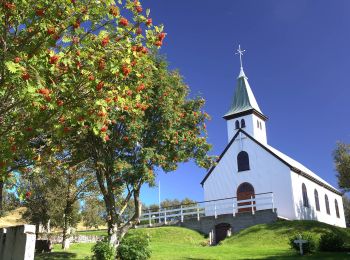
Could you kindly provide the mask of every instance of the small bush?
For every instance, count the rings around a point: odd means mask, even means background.
[[[307,240],[308,242],[303,244],[303,250],[304,254],[310,253],[315,251],[317,247],[318,241],[316,237],[312,233],[306,232],[302,232],[304,233],[301,233],[302,240]],[[294,243],[294,240],[298,240],[299,238],[299,234],[295,234],[289,239],[289,243],[292,248],[299,252],[300,248],[299,249],[299,244]]]
[[[144,234],[140,233],[135,233],[137,234],[128,235],[123,238],[118,248],[118,255],[121,259],[126,260],[145,260],[151,257],[151,251],[149,247],[149,241],[148,237]]]
[[[331,233],[329,232],[322,235],[321,234],[319,245],[319,250],[322,251],[338,251],[343,250],[345,241],[344,241],[343,237],[336,233]]]
[[[107,240],[103,240],[105,241],[98,241],[92,248],[93,255],[93,259],[100,260],[114,260],[115,258],[115,249],[109,244]]]

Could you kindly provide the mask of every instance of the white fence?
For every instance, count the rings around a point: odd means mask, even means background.
[[[218,215],[227,214],[232,214],[234,217],[236,213],[243,212],[250,212],[255,215],[255,211],[261,210],[272,209],[274,212],[274,197],[272,192],[271,192],[252,195],[250,199],[241,200],[237,200],[237,197],[226,198],[222,199],[199,202],[192,204],[180,205],[169,208],[163,208],[159,210],[143,210],[140,221],[144,222],[148,221],[148,225],[152,226],[153,224],[160,223],[166,224],[171,221],[179,221],[183,222],[185,218],[192,218],[196,217],[198,221],[204,216],[214,216],[216,219]]]

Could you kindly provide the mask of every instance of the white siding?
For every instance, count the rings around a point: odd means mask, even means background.
[[[253,141],[245,136],[241,132],[242,142],[239,135],[237,138],[214,169],[203,185],[204,189],[204,194],[205,200],[209,200],[220,199],[230,197],[235,197],[237,188],[242,182],[248,182],[254,186],[255,193],[274,192],[275,207],[279,216],[291,219],[295,218],[295,211],[293,205],[292,191],[290,171],[289,167],[276,158]],[[237,154],[242,150],[246,151],[249,155],[250,165],[250,170],[241,172],[238,172],[237,165]],[[247,119],[246,123],[248,129],[250,126]],[[252,125],[254,121],[250,121]]]
[[[346,226],[345,221],[343,205],[342,197],[339,195],[294,172],[291,172],[293,190],[296,219],[309,219],[316,220],[333,225],[344,227]],[[307,191],[308,199],[310,207],[308,208],[303,206],[302,186],[303,182],[305,184]],[[316,208],[314,192],[315,189],[317,189],[318,193],[320,207],[320,211],[317,211]],[[326,209],[325,194],[327,194],[329,203],[330,214],[327,214]],[[340,218],[337,218],[336,214],[335,205],[335,198],[337,201],[339,210]]]
[[[235,122],[238,120],[240,123],[242,118],[243,119],[245,120],[246,127],[242,129],[261,143],[266,144],[267,142],[265,121],[253,114],[252,114],[244,116],[233,119],[227,120],[228,140],[229,143],[233,137],[236,133],[238,129],[235,129]],[[257,122],[261,122],[262,126],[261,129],[259,128]]]

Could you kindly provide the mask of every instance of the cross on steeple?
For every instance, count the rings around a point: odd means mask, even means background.
[[[242,57],[245,51],[246,50],[242,50],[239,44],[239,48],[238,48],[236,53],[234,54],[238,55],[236,54],[240,55],[240,68],[243,69],[242,61]]]

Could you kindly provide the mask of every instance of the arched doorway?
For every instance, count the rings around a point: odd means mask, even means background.
[[[222,240],[226,238],[229,230],[231,229],[231,225],[227,223],[220,223],[215,226],[215,243],[217,244]]]
[[[253,198],[255,198],[255,194],[254,187],[249,183],[245,182],[241,184],[240,184],[238,188],[237,189],[237,198],[238,206],[252,205],[251,204],[251,202],[238,202],[241,200],[245,200]],[[244,212],[252,212],[252,207],[248,207],[239,209],[238,210],[239,213]],[[256,210],[255,206],[254,209],[255,210]],[[255,205],[255,202],[254,203]]]

